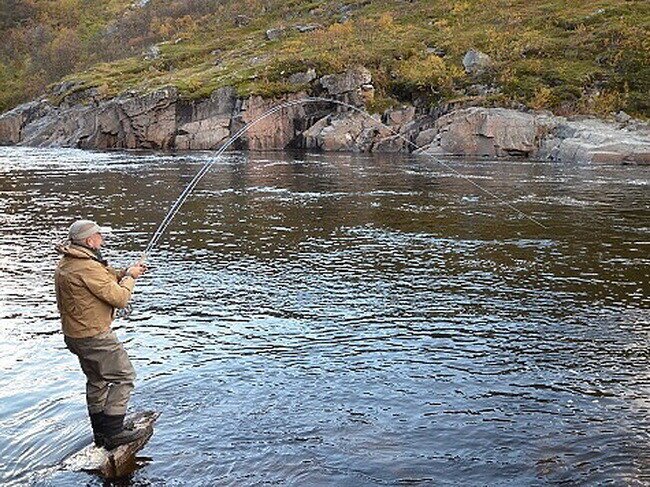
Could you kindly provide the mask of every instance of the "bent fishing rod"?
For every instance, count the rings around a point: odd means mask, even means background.
[[[403,134],[372,116],[365,111],[353,105],[337,100],[321,97],[313,96],[285,102],[277,105],[268,110],[254,120],[245,125],[229,138],[224,145],[220,147],[212,159],[206,162],[187,185],[173,204],[157,228],[144,251],[141,255],[140,262],[144,262],[154,250],[173,219],[192,192],[219,157],[250,129],[263,120],[281,111],[295,106],[313,103],[329,103],[341,106],[360,114],[377,126],[385,129],[414,149],[414,153],[427,155],[433,160],[484,193],[500,202],[521,216],[529,220],[542,228],[547,229],[545,225],[535,218],[520,210],[499,196],[471,179],[423,147],[417,145]]]

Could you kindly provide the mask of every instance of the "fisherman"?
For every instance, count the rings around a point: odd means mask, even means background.
[[[82,370],[86,377],[86,398],[95,444],[110,450],[120,445],[132,442],[146,435],[147,430],[125,427],[124,420],[128,401],[134,386],[135,372],[126,352],[110,326],[114,318],[116,309],[127,307],[136,280],[147,270],[141,262],[123,270],[113,269],[102,257],[100,249],[103,242],[102,230],[95,222],[88,220],[78,220],[72,224],[69,230],[69,243],[57,246],[57,250],[62,256],[55,273],[55,282],[57,303],[61,318],[65,343],[68,349],[78,357]]]

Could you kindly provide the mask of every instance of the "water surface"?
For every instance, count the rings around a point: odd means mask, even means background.
[[[138,282],[131,318],[114,323],[139,373],[132,407],[163,411],[154,436],[141,455],[149,458],[125,485],[540,485],[564,483],[642,485],[650,483],[649,256],[649,168],[479,160],[447,160],[447,164],[548,226],[542,229],[426,157],[234,153],[218,161],[183,208],[151,260],[151,273]],[[170,205],[210,154],[108,153],[58,149],[0,148],[0,484],[35,485],[102,485],[102,480],[87,473],[61,470],[62,462],[91,441],[84,403],[84,380],[74,357],[63,347],[51,280],[58,257],[52,249],[75,218],[88,217],[113,228],[105,255],[117,266],[136,259]]]

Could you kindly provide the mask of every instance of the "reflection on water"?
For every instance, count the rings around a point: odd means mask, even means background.
[[[542,229],[427,159],[398,156],[234,154],[217,163],[181,211],[151,261],[152,272],[138,284],[132,317],[115,323],[139,373],[133,407],[163,411],[154,437],[142,453],[153,460],[125,482],[134,485],[252,485],[274,483],[301,485],[484,484],[605,483],[641,485],[650,481],[649,346],[648,168],[483,161],[449,161],[455,168],[550,227]],[[60,470],[62,461],[91,441],[83,399],[83,379],[73,356],[64,349],[52,289],[52,277],[57,258],[52,248],[74,218],[89,217],[113,228],[106,255],[120,265],[136,259],[173,200],[210,154],[170,155],[0,148],[0,174],[0,483],[47,485],[103,484],[90,474]]]

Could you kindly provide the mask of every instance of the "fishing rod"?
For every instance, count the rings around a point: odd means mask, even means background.
[[[535,218],[520,210],[513,205],[491,191],[485,188],[462,173],[424,148],[417,145],[411,140],[391,127],[377,119],[358,107],[341,101],[322,97],[313,96],[285,102],[277,105],[268,110],[254,120],[246,124],[235,133],[216,153],[212,159],[205,163],[177,198],[159,225],[141,256],[140,262],[143,263],[153,251],[173,219],[194,189],[209,170],[214,162],[235,142],[241,138],[248,130],[263,120],[283,110],[294,106],[312,103],[330,103],[345,107],[359,114],[379,127],[385,128],[392,134],[405,142],[409,146],[414,148],[414,153],[427,155],[436,162],[481,191],[499,201],[518,214],[531,221],[542,228],[547,229],[545,225]]]

